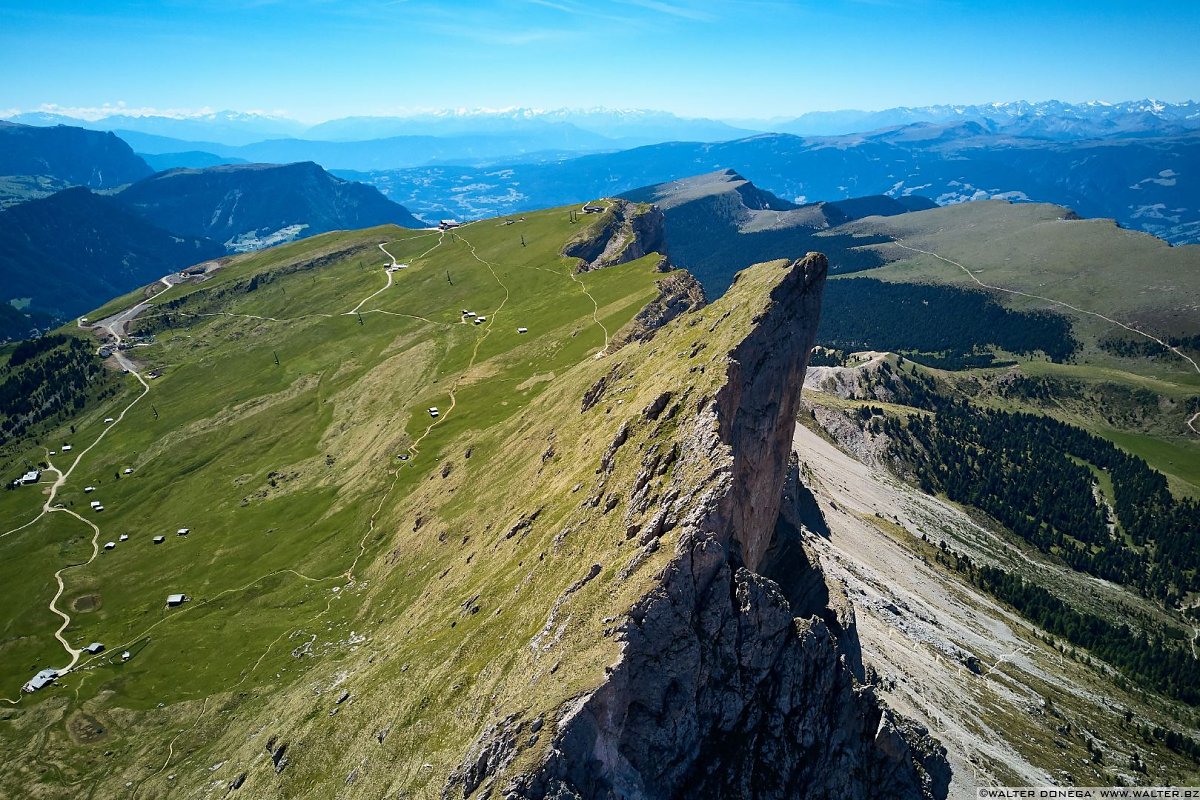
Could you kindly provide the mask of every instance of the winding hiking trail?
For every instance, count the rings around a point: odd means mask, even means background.
[[[982,281],[965,265],[934,252],[905,244],[902,239],[895,237],[892,242],[901,248],[914,252],[928,255],[959,268],[978,285],[983,288],[1046,302],[1069,309],[1078,313],[1095,317],[1155,342],[1187,362],[1200,375],[1200,364],[1178,348],[1151,334],[1095,311],[1084,309],[1054,298],[999,286],[988,284]],[[1194,433],[1200,436],[1200,432],[1194,424],[1200,417],[1199,411],[1186,420],[1186,425]]]
[[[82,650],[71,646],[63,635],[71,622],[71,616],[57,606],[65,590],[62,574],[67,570],[90,565],[100,552],[98,542],[101,532],[99,526],[70,509],[54,503],[58,493],[85,456],[107,436],[109,432],[122,422],[128,412],[150,392],[150,386],[137,370],[118,350],[114,349],[113,353],[119,364],[141,384],[143,390],[119,412],[112,423],[107,424],[92,443],[77,454],[68,468],[64,471],[54,466],[47,455],[47,472],[55,472],[57,476],[38,515],[23,525],[0,534],[1,538],[29,527],[50,513],[66,513],[93,529],[91,542],[92,552],[87,561],[66,565],[55,572],[56,591],[47,609],[63,621],[53,636],[63,647],[70,659],[66,666],[57,670],[60,675],[70,672],[79,661]],[[124,326],[136,315],[125,312],[109,318],[106,324],[93,326],[108,331],[118,345],[122,343]],[[171,285],[165,277],[160,280],[170,289]],[[130,311],[146,305],[142,303],[134,306]]]
[[[75,512],[52,504],[58,491],[85,455],[100,442],[111,429],[121,422],[128,410],[150,392],[150,386],[133,365],[122,358],[119,350],[113,350],[123,367],[142,384],[143,390],[117,417],[90,446],[78,454],[67,472],[60,471],[51,464],[46,471],[55,471],[58,475],[41,513],[33,520],[18,528],[0,535],[6,536],[31,525],[48,513],[63,512],[73,516],[93,529],[91,557],[87,561],[66,566],[54,573],[57,591],[48,609],[63,620],[54,635],[72,659],[65,668],[57,670],[64,675],[76,666],[83,651],[72,647],[62,634],[70,624],[71,617],[56,606],[66,588],[61,576],[65,570],[87,565],[93,562],[99,553],[100,527]],[[123,341],[124,327],[151,304],[143,301],[95,326],[108,331],[118,345]],[[320,582],[333,579],[339,576],[314,578],[290,569],[281,569],[259,576],[245,586],[224,590],[194,607],[202,607],[232,592],[242,591],[269,577],[288,572],[308,582]],[[353,583],[353,571],[365,550],[365,543],[374,529],[375,519],[390,489],[384,495],[372,516],[368,530],[360,543],[360,552],[344,575],[349,582]],[[115,649],[124,649],[144,637],[155,627],[168,619],[176,618],[190,609],[186,609],[178,614],[163,618]],[[392,286],[392,273],[389,269],[385,286],[362,299],[349,314],[356,314],[363,304]],[[273,317],[223,313],[217,314],[198,314],[194,316],[231,316],[276,321]],[[390,266],[395,266],[398,262],[386,249],[384,242],[378,246],[391,260]],[[444,231],[436,244],[419,257],[425,256],[441,245],[444,238]],[[332,314],[316,313],[302,316],[332,318]],[[168,289],[173,285],[168,281],[168,276],[160,279]]]
[[[589,291],[584,283],[579,279],[574,271],[569,272],[570,278],[579,286],[591,301],[593,305],[593,310],[592,317],[595,323],[600,327],[604,334],[604,346],[594,357],[598,359],[604,357],[607,353],[610,342],[610,333],[607,328],[598,317],[599,307],[595,298]]]
[[[85,454],[99,443],[107,432],[122,420],[126,412],[150,391],[150,386],[133,366],[122,360],[122,364],[143,386],[143,392],[129,404],[89,447],[78,455],[71,467],[64,473],[51,465],[47,471],[55,471],[59,476],[51,490],[51,494],[38,517],[17,529],[0,535],[5,536],[33,524],[45,514],[61,511],[71,515],[93,528],[92,556],[85,562],[65,566],[54,574],[58,589],[49,609],[64,621],[54,635],[72,657],[66,668],[59,670],[61,675],[75,668],[83,651],[74,648],[61,636],[70,623],[70,616],[56,607],[65,589],[61,574],[66,570],[92,563],[99,553],[100,528],[74,512],[60,506],[52,506],[53,498]],[[164,617],[112,649],[125,649],[147,636],[154,628],[170,619],[176,619],[193,608],[203,607],[229,594],[244,591],[269,577],[281,574],[291,574],[306,582],[317,583],[344,577],[349,585],[354,583],[354,570],[366,550],[366,542],[374,531],[375,519],[396,482],[395,477],[372,515],[366,532],[360,542],[359,552],[346,572],[317,578],[287,568],[272,571],[256,578],[243,586],[223,590],[212,597],[168,617]],[[142,302],[106,320],[105,324],[96,326],[108,331],[120,345],[124,326],[152,304]],[[392,273],[389,269],[385,286],[364,298],[352,310],[342,315],[357,314],[364,304],[393,285]],[[287,321],[268,317],[221,312],[212,314],[197,314],[193,316],[229,316],[275,321]],[[250,671],[241,680],[247,679],[282,635],[281,633],[267,648]],[[439,242],[416,258],[422,258],[444,243],[444,232],[439,232]],[[394,267],[398,262],[386,249],[386,242],[378,246],[391,260],[389,267]],[[334,318],[334,314],[314,313],[299,317],[313,317]],[[413,318],[436,324],[430,319],[397,313],[393,315]],[[172,285],[165,276],[162,281],[169,289]],[[172,759],[169,754],[166,764]]]
[[[459,233],[455,233],[454,238],[464,243],[474,259],[486,266],[498,284],[504,289],[505,295],[503,300],[495,310],[489,312],[484,334],[477,339],[467,366],[455,381],[449,390],[450,405],[438,418],[428,425],[426,429],[409,447],[410,454],[414,457],[419,453],[419,445],[431,433],[433,429],[444,422],[456,408],[456,395],[458,386],[477,361],[480,346],[490,336],[496,322],[496,318],[510,299],[511,294],[509,289],[496,272],[495,265],[479,256],[474,245]]]
[[[393,271],[400,267],[395,257],[384,247],[388,242],[378,244],[379,248],[392,262],[384,267],[386,278],[385,285],[363,299],[352,309],[343,315],[355,315],[359,313],[362,306],[375,297],[383,293],[393,285]],[[414,262],[426,256],[442,245],[445,237],[445,231],[440,231],[438,242],[432,247],[414,258]],[[422,237],[412,237],[413,239]]]
[[[62,573],[68,569],[89,564],[96,558],[99,552],[98,540],[100,536],[100,528],[96,525],[73,511],[62,508],[57,508],[53,511],[61,511],[71,515],[91,528],[93,532],[91,543],[92,553],[86,562],[64,566],[54,573],[57,589],[55,594],[49,605],[49,610],[63,620],[60,626],[55,632],[54,636],[68,653],[71,659],[67,666],[57,670],[61,674],[65,674],[71,671],[77,663],[83,651],[73,647],[62,635],[71,622],[71,617],[56,607],[65,589],[65,584],[62,578]]]

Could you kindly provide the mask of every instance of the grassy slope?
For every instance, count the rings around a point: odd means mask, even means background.
[[[37,784],[49,795],[72,795],[71,783],[102,781],[101,793],[149,780],[143,797],[167,791],[165,763],[192,789],[251,768],[255,797],[312,790],[362,752],[388,767],[367,782],[434,790],[460,756],[465,734],[484,725],[497,696],[510,707],[552,706],[597,680],[615,651],[595,630],[601,606],[614,612],[642,592],[650,567],[617,586],[613,580],[625,526],[580,505],[572,486],[594,477],[594,462],[619,423],[654,399],[656,381],[716,382],[724,370],[687,378],[689,362],[664,356],[691,343],[656,344],[661,362],[634,373],[643,345],[597,361],[606,336],[591,312],[613,333],[655,295],[655,256],[571,278],[573,263],[557,253],[578,227],[558,210],[529,215],[514,227],[483,221],[444,238],[395,228],[331,234],[238,259],[205,283],[178,287],[154,300],[188,297],[179,311],[221,316],[182,316],[135,357],[164,371],[120,425],[83,459],[57,500],[97,521],[103,542],[129,532],[131,539],[68,572],[62,608],[82,596],[101,598],[97,610],[75,614],[65,636],[77,646],[98,639],[110,648],[49,689],[6,709],[0,735],[9,770],[0,794]],[[53,566],[87,559],[91,531],[65,514],[53,514],[0,541],[0,563],[10,564],[0,601],[14,612],[0,651],[0,676],[10,699],[34,668],[66,662],[47,609]],[[603,576],[575,596],[581,610],[561,636],[578,650],[561,670],[523,646],[544,625],[550,604],[594,559],[605,564]],[[578,413],[582,391],[619,362],[630,377],[588,416]],[[0,494],[0,519],[9,527],[34,517],[44,497],[27,489]],[[292,741],[293,764],[281,778],[261,766],[264,739],[275,732]],[[361,248],[318,269],[285,274],[245,293],[246,279],[349,247]],[[123,397],[84,416],[74,441],[93,441],[106,417],[141,391],[131,379]],[[343,314],[383,285],[381,242],[409,269],[394,273],[395,285],[363,305],[360,318]],[[96,745],[80,746],[79,714],[86,712],[107,731],[97,740],[115,756],[95,761]],[[330,721],[328,690],[352,672],[355,701]],[[513,521],[540,506],[543,513],[529,537],[504,538]],[[749,326],[749,313],[732,316],[713,339],[737,341]],[[488,315],[488,327],[460,323],[462,307]],[[185,592],[194,600],[178,610],[164,607],[169,592]],[[382,749],[371,734],[389,718],[394,729]],[[746,280],[748,309],[767,280]],[[459,607],[475,593],[485,598],[477,615]],[[531,693],[524,678],[532,669],[547,683]],[[105,502],[103,515],[84,511],[92,496]],[[424,409],[434,403],[444,412],[435,425]],[[549,540],[566,526],[571,535],[552,548]],[[127,647],[135,656],[122,665],[112,657]],[[211,775],[206,767],[226,758],[232,763]]]
[[[1200,247],[1172,247],[1150,235],[1118,228],[1109,220],[1065,220],[1063,208],[1044,204],[1011,204],[1001,201],[981,201],[885,218],[874,217],[847,224],[837,230],[859,234],[883,234],[903,239],[903,243],[964,264],[985,283],[1053,298],[1133,325],[1160,336],[1199,333],[1200,321],[1194,310],[1200,303]],[[1160,359],[1118,358],[1098,348],[1097,341],[1109,334],[1132,336],[1111,323],[1046,302],[999,292],[995,298],[1013,309],[1043,308],[1069,314],[1083,346],[1075,364],[1064,365],[1019,359],[1018,369],[1026,375],[1075,381],[1092,386],[1104,384],[1124,390],[1148,389],[1162,397],[1169,408],[1161,424],[1119,425],[1107,421],[1111,408],[1080,405],[1036,408],[1110,439],[1171,477],[1174,491],[1200,495],[1200,441],[1183,426],[1182,400],[1200,394],[1200,374],[1178,357],[1165,354]],[[871,246],[891,262],[866,274],[873,278],[891,281],[944,283],[968,288],[977,286],[960,268],[930,256],[888,244]],[[966,373],[984,379],[995,371],[979,370]],[[1003,403],[1011,407],[1033,408],[1016,403]]]
[[[1196,333],[1197,322],[1193,310],[1200,301],[1200,247],[1172,247],[1148,234],[1120,229],[1109,220],[1066,220],[1060,207],[1042,204],[1009,204],[1000,200],[968,203],[893,217],[873,217],[843,226],[849,232],[885,234],[903,239],[903,243],[966,264],[986,283],[1046,296],[1125,321],[1134,320],[1165,334]],[[870,274],[879,279],[918,280],[974,285],[964,273],[938,260],[887,244],[877,247],[893,263]],[[1027,302],[1039,308],[1046,304],[1010,297],[1006,299],[1017,307]]]

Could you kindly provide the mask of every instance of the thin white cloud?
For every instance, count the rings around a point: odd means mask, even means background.
[[[635,19],[627,15],[623,16],[596,9],[597,8],[579,0],[525,0],[527,4],[553,10],[569,16],[594,20],[602,20],[618,24],[626,25],[635,24]],[[605,6],[602,8],[611,8],[611,6]]]
[[[584,10],[574,5],[569,5],[558,2],[552,2],[552,0],[527,0],[528,3],[560,11],[564,13],[573,14],[579,13]]]
[[[451,37],[486,45],[503,46],[519,46],[543,42],[562,41],[573,38],[578,34],[568,29],[546,27],[536,28],[507,29],[498,25],[474,25],[468,26],[457,24],[426,21],[421,26],[425,32],[447,37]]]
[[[712,13],[692,6],[658,0],[619,0],[624,4],[638,7],[659,13],[695,21],[711,22],[717,19]]]

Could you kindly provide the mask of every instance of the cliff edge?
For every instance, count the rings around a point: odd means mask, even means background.
[[[799,395],[817,326],[827,266],[824,255],[812,254],[794,263],[760,265],[742,273],[727,297],[661,331],[652,354],[695,361],[684,375],[719,373],[715,393],[703,394],[704,379],[674,383],[621,425],[596,471],[599,476],[583,506],[623,508],[627,538],[638,547],[618,572],[618,580],[633,575],[662,548],[670,552],[645,591],[606,632],[619,642],[619,654],[597,686],[562,703],[550,718],[511,716],[483,731],[445,787],[444,798],[483,796],[538,798],[797,797],[944,797],[950,777],[943,750],[924,730],[889,713],[854,673],[860,658],[851,625],[830,625],[845,609],[799,617],[788,598],[811,597],[822,576],[801,547],[783,547],[779,539],[797,530],[780,519]],[[596,383],[581,413],[595,414],[621,377],[619,370]],[[791,589],[809,584],[797,594],[760,571],[786,576]],[[724,341],[734,345],[700,359],[710,344]],[[572,584],[554,608],[560,608],[583,584]]]
[[[587,229],[563,248],[563,256],[581,259],[576,271],[580,273],[628,262],[652,253],[666,254],[664,214],[657,206],[618,199],[603,200],[605,207],[598,225]]]

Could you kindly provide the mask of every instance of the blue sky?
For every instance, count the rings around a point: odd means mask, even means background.
[[[690,116],[730,118],[795,116],[806,111],[1024,99],[1119,100],[1147,97],[1176,101],[1200,96],[1200,2],[1055,2],[1051,0],[797,0],[485,0],[439,3],[422,0],[145,0],[92,0],[88,2],[0,0],[0,113],[52,105],[74,110],[123,103],[127,108],[167,110],[226,109],[280,112],[311,122],[340,116],[441,108],[564,107],[656,108]]]

